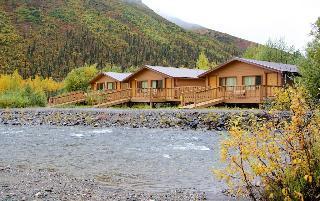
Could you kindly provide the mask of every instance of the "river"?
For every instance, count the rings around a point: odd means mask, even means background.
[[[211,131],[187,131],[168,129],[98,128],[84,127],[53,127],[43,126],[31,127],[9,126],[0,126],[0,165],[22,165],[32,168],[52,168],[71,176],[78,178],[87,178],[94,179],[106,186],[130,190],[140,191],[159,192],[175,189],[188,189],[193,188],[213,196],[222,196],[221,191],[225,188],[224,184],[216,180],[212,174],[211,169],[220,167],[219,156],[219,143],[224,136],[223,133],[218,133]]]

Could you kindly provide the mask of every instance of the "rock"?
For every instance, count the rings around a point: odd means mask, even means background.
[[[290,113],[287,112],[283,112],[271,115],[264,111],[259,112],[243,111],[219,111],[219,112],[212,110],[162,110],[130,110],[126,109],[120,110],[104,110],[88,109],[84,110],[80,109],[27,109],[23,111],[12,109],[14,110],[0,110],[0,121],[0,125],[29,126],[47,125],[58,126],[76,126],[105,127],[113,127],[122,126],[134,128],[175,128],[185,130],[189,129],[210,130],[226,130],[227,123],[232,116],[243,114],[247,119],[249,115],[252,114],[265,121],[277,121],[290,119]]]

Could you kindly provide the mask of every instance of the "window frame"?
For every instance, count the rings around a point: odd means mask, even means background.
[[[105,89],[105,83],[99,82],[101,83],[97,83],[96,87],[97,91],[101,91]]]
[[[107,82],[107,90],[111,90],[115,90],[116,89],[116,85],[115,82]],[[109,84],[113,85],[112,86],[112,88],[111,89],[109,88]]]
[[[258,86],[262,85],[263,77],[262,75],[252,75],[248,76],[242,76],[242,85],[245,86]],[[254,85],[245,85],[245,78],[247,77],[253,77],[254,79]],[[260,83],[258,84],[257,82],[259,76],[260,80]]]
[[[148,85],[148,80],[143,80],[141,81],[137,81],[137,88],[140,89],[147,89],[149,84]],[[144,87],[143,88],[143,83],[146,83],[146,86]]]
[[[151,88],[154,89],[163,89],[164,88],[163,85],[163,80],[151,80]],[[153,84],[156,83],[155,85],[156,85],[154,88]]]
[[[234,86],[237,86],[237,78],[236,76],[231,76],[229,77],[219,77],[219,86],[227,87],[227,79],[230,78],[235,79],[235,83],[236,83]]]

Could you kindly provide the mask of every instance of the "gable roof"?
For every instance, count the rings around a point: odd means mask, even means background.
[[[210,73],[227,65],[235,61],[237,61],[253,65],[270,70],[280,72],[286,72],[297,73],[299,72],[297,66],[289,64],[278,63],[274,62],[262,61],[250,59],[236,57],[220,65],[215,68],[204,73],[199,76],[200,77],[202,77]]]
[[[136,72],[134,73],[130,76],[126,78],[126,80],[132,77],[138,73],[146,69],[148,69],[155,72],[171,78],[198,78],[198,76],[206,72],[205,70],[194,69],[182,68],[169,67],[157,66],[145,65]]]
[[[108,72],[102,72],[100,73],[94,78],[89,82],[92,83],[99,79],[103,76],[107,76],[117,81],[121,82],[123,81],[133,73],[124,73]]]

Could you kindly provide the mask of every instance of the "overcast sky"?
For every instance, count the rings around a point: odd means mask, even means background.
[[[320,0],[143,0],[143,2],[156,12],[161,12],[167,15],[179,18],[190,23],[194,23],[219,31],[223,32],[246,39],[261,43],[265,43],[270,38],[285,38],[286,42],[295,46],[296,48],[303,49],[305,45],[310,39],[309,35],[312,25],[320,15]]]

